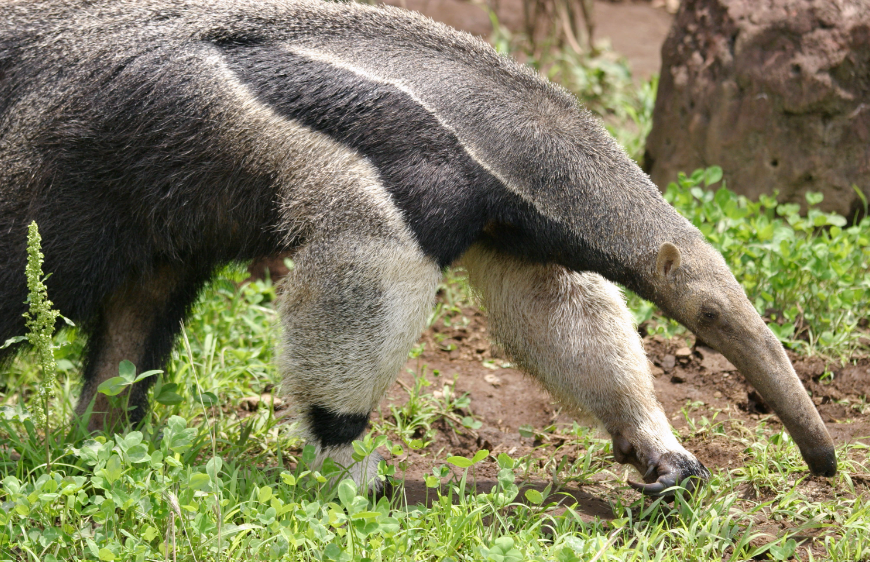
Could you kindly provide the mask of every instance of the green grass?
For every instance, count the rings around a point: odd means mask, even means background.
[[[456,474],[438,465],[424,481],[432,490],[432,506],[405,504],[400,490],[391,500],[363,498],[348,480],[336,486],[329,480],[337,470],[310,471],[305,465],[314,458],[310,447],[303,450],[268,411],[256,414],[247,438],[233,431],[233,415],[214,416],[182,388],[181,418],[158,407],[143,430],[67,444],[55,441],[52,472],[45,472],[41,447],[20,447],[21,436],[39,441],[27,420],[5,410],[2,426],[7,445],[23,454],[16,462],[5,451],[0,518],[0,556],[15,560],[497,560],[588,560],[598,554],[605,560],[743,560],[769,552],[773,559],[786,559],[807,536],[820,535],[829,560],[856,560],[870,555],[870,507],[848,475],[868,473],[868,447],[856,445],[841,448],[842,472],[830,484],[807,480],[801,460],[788,435],[759,428],[727,428],[721,423],[698,423],[682,436],[689,441],[701,439],[744,449],[746,460],[740,468],[716,471],[710,485],[695,497],[678,497],[673,505],[641,500],[632,492],[615,487],[617,475],[608,473],[609,444],[577,426],[559,429],[559,448],[545,450],[555,460],[571,448],[577,461],[542,467],[532,459],[492,458],[481,452],[473,459],[444,456],[443,465],[462,467]],[[561,485],[584,481],[585,489],[612,502],[613,520],[589,519],[564,502]],[[498,463],[498,485],[489,492],[477,492],[467,475],[475,463]],[[358,444],[363,454],[377,445],[400,456],[403,446],[379,436]],[[543,472],[555,477],[556,486],[542,492],[520,486]],[[209,353],[191,349],[195,361],[206,361]],[[543,443],[555,428],[539,431]],[[788,522],[786,532],[776,527],[776,522]]]

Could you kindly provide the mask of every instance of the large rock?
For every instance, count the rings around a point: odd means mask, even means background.
[[[804,204],[806,191],[822,192],[826,197],[820,207],[852,217],[862,206],[851,185],[857,185],[870,199],[870,0],[684,0],[662,50],[663,65],[645,163],[655,183],[663,188],[680,172],[711,165],[722,165],[730,188],[751,197],[779,190],[780,200]]]

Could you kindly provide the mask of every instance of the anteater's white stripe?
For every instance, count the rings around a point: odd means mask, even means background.
[[[235,73],[220,54],[214,53],[205,57],[205,62],[217,71],[217,76],[221,81],[220,92],[233,98],[232,106],[238,110],[230,125],[224,134],[234,139],[256,159],[265,160],[265,168],[288,176],[284,196],[287,204],[302,198],[317,204],[322,201],[325,207],[367,204],[376,207],[380,219],[390,224],[393,231],[406,241],[414,238],[403,217],[402,211],[396,206],[390,194],[381,181],[377,168],[362,154],[342,143],[337,142],[327,135],[314,130],[295,120],[281,115],[268,105],[260,101],[255,94]],[[336,180],[336,174],[327,173],[340,167],[340,183],[328,183]],[[329,212],[324,208],[314,210],[325,215]],[[362,196],[348,199],[352,191]]]
[[[520,196],[529,203],[534,202],[525,196],[522,190],[513,185],[509,179],[501,174],[486,162],[473,147],[469,145],[457,131],[439,115],[437,111],[420,98],[406,83],[374,74],[370,71],[339,58],[329,52],[312,50],[302,47],[293,46],[288,48],[288,51],[298,56],[333,66],[353,73],[370,81],[394,87],[408,96],[436,120],[446,130],[454,137],[469,157],[497,179],[512,192]]]

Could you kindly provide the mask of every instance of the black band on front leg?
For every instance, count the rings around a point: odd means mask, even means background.
[[[336,413],[322,406],[312,405],[308,411],[309,426],[314,437],[318,440],[322,447],[328,447],[347,444],[360,437],[368,426],[369,414],[348,414]]]

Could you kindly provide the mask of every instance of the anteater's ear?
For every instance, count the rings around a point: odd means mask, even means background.
[[[680,267],[681,261],[681,255],[679,249],[671,243],[665,242],[660,247],[656,261],[656,271],[659,276],[666,277]]]

